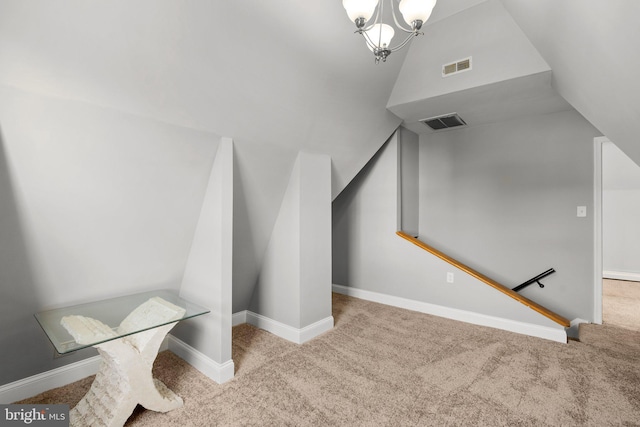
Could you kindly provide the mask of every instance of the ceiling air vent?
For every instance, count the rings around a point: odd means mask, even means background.
[[[420,120],[424,124],[434,130],[439,130],[453,128],[461,126],[466,126],[466,122],[456,113],[452,113],[444,115]]]
[[[442,68],[442,77],[446,77],[466,71],[471,70],[472,66],[472,57],[467,57],[469,58],[462,59],[452,63],[443,65]]]

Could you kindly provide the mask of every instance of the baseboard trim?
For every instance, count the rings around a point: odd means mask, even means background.
[[[6,404],[31,397],[52,389],[64,386],[92,375],[96,374],[100,366],[102,356],[98,355],[76,362],[7,384],[0,387],[0,404]],[[163,351],[168,349],[168,337],[165,337],[158,351]]]
[[[578,318],[574,318],[570,323],[570,328],[567,328],[567,336],[571,338],[578,339],[579,339],[579,330],[580,324],[585,323],[590,323],[590,322],[584,319]]]
[[[243,310],[232,315],[232,326],[237,326],[241,324],[247,323],[247,315],[248,311],[247,310]]]
[[[267,331],[282,338],[297,344],[302,344],[333,328],[334,324],[334,320],[332,316],[328,317],[303,328],[295,328],[267,317],[250,311],[246,311],[246,322],[256,327]]]
[[[8,404],[37,395],[51,389],[63,386],[97,373],[101,362],[101,356],[98,355],[51,370],[10,383],[0,387],[0,404]]]
[[[603,278],[608,279],[622,280],[629,281],[633,281],[640,282],[640,273],[629,272],[611,271],[602,271]]]
[[[201,352],[170,334],[168,337],[169,350],[186,361],[188,363],[199,371],[219,384],[229,381],[234,377],[235,368],[232,358],[223,363],[219,363],[213,360]]]
[[[477,325],[489,327],[541,338],[563,343],[567,343],[567,335],[565,329],[560,326],[556,328],[542,326],[466,311],[403,298],[355,288],[334,284],[332,287],[334,292],[374,302],[455,320]]]
[[[300,329],[300,338],[299,343],[301,344],[311,340],[316,337],[320,335],[333,329],[334,325],[334,319],[332,315],[326,318]]]

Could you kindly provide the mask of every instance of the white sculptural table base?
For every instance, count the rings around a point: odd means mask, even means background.
[[[166,412],[183,406],[183,400],[160,381],[152,377],[153,363],[163,339],[175,324],[170,324],[149,331],[143,332],[137,335],[149,335],[147,344],[140,349],[133,345],[125,338],[109,341],[95,346],[102,357],[102,364],[89,391],[70,412],[70,425],[75,427],[104,426],[114,427],[123,425],[138,404],[150,410],[161,412]]]
[[[130,312],[117,327],[111,327],[95,318],[71,313],[79,312],[88,314],[100,312],[103,318],[109,318],[109,323],[114,323],[112,319],[121,318],[114,311],[130,310],[127,305],[132,300],[115,299],[104,302],[96,309],[97,305],[85,305],[39,313],[36,317],[58,351],[63,353],[91,346],[97,348],[102,358],[101,365],[89,391],[70,412],[70,425],[76,427],[102,426],[119,427],[123,425],[138,404],[150,410],[161,412],[167,412],[183,406],[183,400],[152,375],[153,364],[164,338],[179,320],[207,313],[207,309],[189,303],[174,295],[164,293],[163,297],[153,296]],[[146,293],[137,295],[135,301],[138,305],[140,296],[147,297]],[[73,341],[62,341],[69,334],[73,337]]]

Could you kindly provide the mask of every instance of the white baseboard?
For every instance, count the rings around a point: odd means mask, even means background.
[[[332,315],[326,318],[300,329],[299,341],[297,342],[300,344],[304,343],[320,335],[333,329],[334,325],[334,319]]]
[[[567,335],[564,329],[560,325],[556,328],[549,327],[511,320],[463,310],[397,297],[370,291],[333,284],[333,291],[339,293],[370,301],[423,313],[460,321],[477,325],[485,326],[550,340],[563,343],[567,343]]]
[[[87,377],[96,374],[101,364],[101,356],[97,355],[77,362],[71,363],[67,365],[7,384],[0,387],[0,404],[6,404],[32,397],[39,394],[52,389],[64,386]],[[158,351],[163,351],[169,349],[169,339],[172,337],[168,334],[163,341]],[[231,371],[233,376],[233,367]]]
[[[169,350],[173,352],[199,371],[216,382],[220,384],[230,380],[234,377],[234,361],[231,359],[221,364],[211,359],[196,349],[185,343],[181,340],[169,334]]]
[[[241,324],[247,323],[247,315],[248,311],[244,310],[233,314],[232,317],[232,326],[237,326]]]
[[[0,387],[0,404],[8,404],[34,396],[48,390],[66,385],[84,378],[88,376],[96,374],[101,362],[101,356],[98,355],[45,372],[4,385]]]
[[[579,318],[575,318],[570,322],[570,326],[567,330],[567,336],[573,338],[578,339],[579,337],[579,325],[582,323],[590,323],[590,322],[584,319]]]
[[[334,320],[332,316],[328,317],[303,328],[295,328],[280,322],[250,311],[246,311],[244,315],[246,316],[246,322],[256,327],[267,331],[282,338],[297,344],[302,344],[333,328],[334,324]],[[239,317],[241,312],[234,314],[234,319],[237,314]]]
[[[629,281],[635,281],[640,282],[640,273],[629,272],[613,271],[603,271],[603,278],[608,279],[622,280]]]

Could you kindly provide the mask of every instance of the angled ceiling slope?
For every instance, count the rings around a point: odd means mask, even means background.
[[[633,160],[640,165],[640,144],[637,139],[640,134],[640,82],[637,71],[640,66],[640,29],[637,22],[640,15],[640,2],[625,0],[594,1],[586,2],[578,0],[538,0],[534,1],[512,0],[501,0],[505,7],[532,43],[553,69],[553,86],[571,105],[618,146]]]
[[[456,112],[470,125],[499,121],[529,114],[537,114],[571,109],[570,105],[552,88],[552,70],[498,0],[491,0],[480,3],[451,16],[428,25],[425,30],[425,43],[413,43],[408,53],[387,105],[388,109],[404,120],[404,126],[417,133],[435,132],[419,121],[425,118]],[[443,77],[442,66],[468,57],[472,57],[472,69]]]

